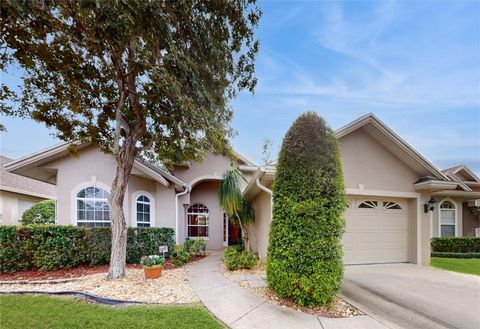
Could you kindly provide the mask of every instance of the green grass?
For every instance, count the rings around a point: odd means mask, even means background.
[[[476,275],[480,276],[480,259],[478,258],[465,259],[449,258],[431,257],[431,266],[437,268],[445,270],[463,273]]]
[[[140,328],[144,329],[153,328],[199,328],[226,328],[218,321],[202,306],[144,306],[112,307],[96,304],[90,304],[72,299],[42,296],[22,295],[2,295],[0,299],[0,325],[1,329],[22,328],[33,328],[37,329],[48,328],[79,328],[83,329],[94,328],[111,329],[130,328]]]

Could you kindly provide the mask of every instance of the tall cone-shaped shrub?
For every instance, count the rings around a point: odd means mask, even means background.
[[[269,242],[267,265],[267,278],[270,288],[276,292],[278,296],[290,298],[300,305],[326,305],[332,302],[336,294],[340,289],[343,276],[342,248],[341,239],[344,229],[343,213],[346,206],[342,166],[338,143],[333,131],[328,127],[323,119],[313,112],[308,112],[301,115],[290,128],[284,138],[278,161],[273,193],[274,207]]]

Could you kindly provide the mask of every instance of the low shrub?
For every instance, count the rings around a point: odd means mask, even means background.
[[[50,270],[73,267],[82,264],[100,265],[108,263],[110,259],[111,241],[111,228],[93,228],[53,225],[31,225],[29,226],[0,226],[0,273],[31,269]],[[127,242],[127,263],[138,263],[143,255],[157,254],[159,245],[167,245],[171,251],[174,243],[173,237],[174,232],[172,228],[129,228]]]
[[[206,250],[206,241],[202,238],[200,238],[195,240],[191,249],[191,254],[195,255],[196,256],[205,256]]]
[[[22,215],[22,225],[43,224],[55,224],[55,200],[45,200],[35,204],[25,211]]]
[[[174,265],[178,266],[182,266],[188,262],[188,261],[191,257],[189,253],[186,250],[184,246],[176,245],[173,249],[171,254],[170,255],[170,260]]]
[[[432,238],[431,241],[432,252],[461,253],[480,253],[480,237],[439,237],[437,238]]]
[[[258,260],[255,254],[249,251],[239,250],[238,246],[230,246],[225,249],[224,254],[223,260],[225,265],[229,270],[246,269],[251,269],[257,264]]]
[[[192,251],[195,240],[191,239],[187,237],[184,242],[183,245],[183,247],[187,253],[190,253]]]
[[[432,257],[447,258],[456,258],[461,259],[480,258],[480,253],[461,253],[441,252],[432,252],[431,255]]]

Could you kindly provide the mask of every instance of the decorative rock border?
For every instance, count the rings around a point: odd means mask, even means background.
[[[143,302],[135,301],[130,301],[105,298],[91,294],[75,291],[65,291],[53,292],[31,291],[15,291],[13,292],[0,292],[0,295],[25,295],[29,294],[42,295],[51,295],[68,296],[79,297],[95,301],[95,302],[108,305],[131,304],[148,304]]]
[[[0,281],[0,285],[22,284],[57,284],[76,281],[83,279],[85,277],[77,277],[73,278],[58,279],[38,280],[20,280],[4,281]]]

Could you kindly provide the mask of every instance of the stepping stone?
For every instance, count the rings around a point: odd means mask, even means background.
[[[229,275],[229,279],[235,282],[245,281],[247,280],[244,274],[234,274],[230,276]]]
[[[267,285],[265,281],[262,279],[258,279],[260,280],[249,280],[247,281],[249,284],[251,288],[263,288],[267,287]]]
[[[260,275],[256,274],[251,274],[247,273],[246,272],[245,277],[247,281],[254,280],[262,280],[262,277]]]

